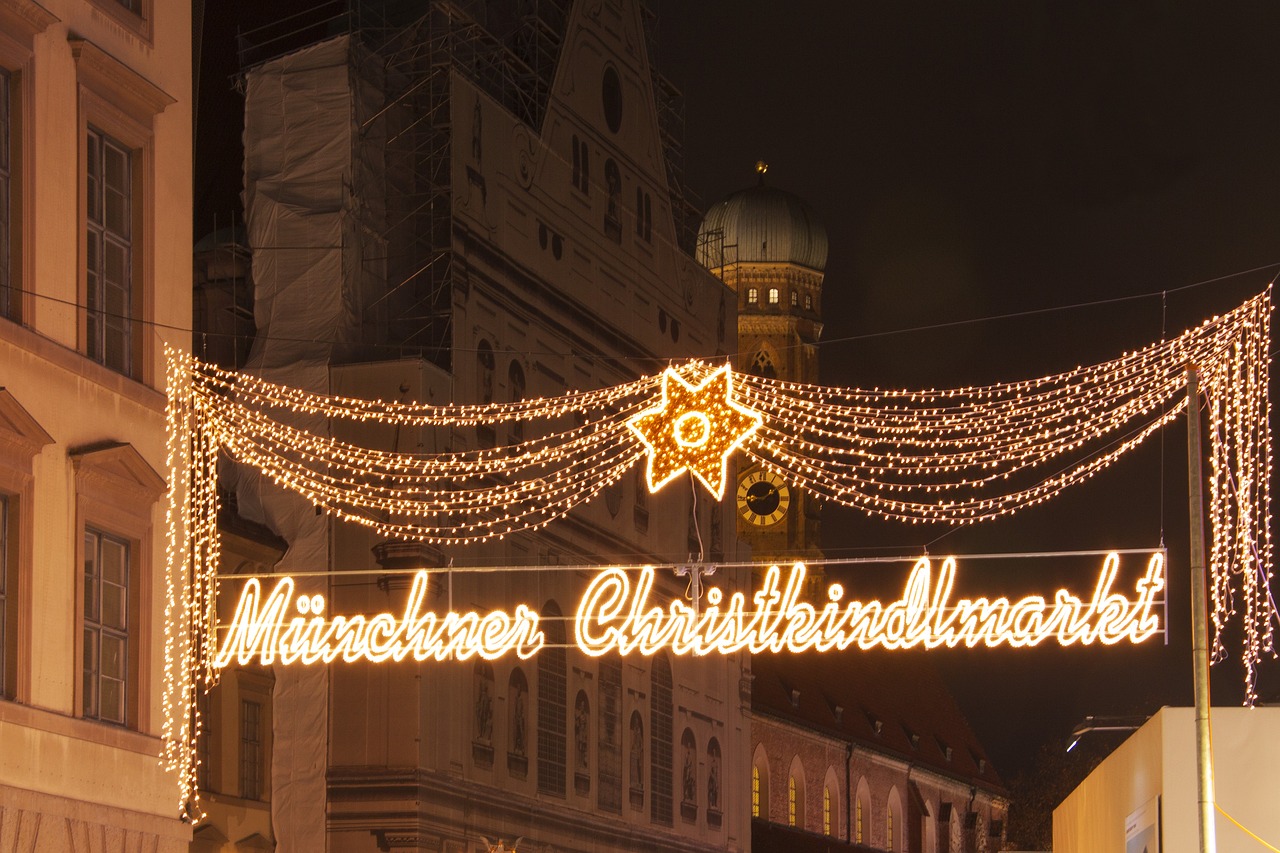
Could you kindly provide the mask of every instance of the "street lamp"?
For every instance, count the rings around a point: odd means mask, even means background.
[[[1130,732],[1138,729],[1150,718],[1145,715],[1117,716],[1102,716],[1088,715],[1072,729],[1071,736],[1066,749],[1067,752],[1071,752],[1086,734],[1098,732]]]

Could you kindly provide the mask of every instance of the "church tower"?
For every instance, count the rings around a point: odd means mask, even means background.
[[[767,164],[758,162],[756,185],[734,193],[711,207],[700,226],[698,241],[698,260],[736,292],[738,309],[738,352],[734,369],[764,377],[803,383],[818,382],[818,341],[821,331],[821,292],[828,249],[827,232],[811,208],[800,198],[766,183]],[[731,500],[735,503],[739,537],[750,545],[755,560],[783,563],[819,559],[819,504],[779,473],[749,462],[741,467]],[[815,566],[810,573],[811,589],[821,583],[821,570]]]

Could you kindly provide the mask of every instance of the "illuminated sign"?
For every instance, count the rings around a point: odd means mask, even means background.
[[[512,651],[525,660],[542,647],[546,637],[538,630],[538,615],[522,604],[511,615],[496,610],[482,616],[474,612],[437,614],[422,611],[428,588],[428,573],[420,570],[415,576],[402,614],[381,613],[373,616],[337,616],[330,619],[325,616],[323,595],[297,595],[293,578],[283,578],[264,599],[259,579],[251,578],[246,583],[231,622],[219,644],[214,666],[223,668],[233,663],[285,664],[367,660],[372,662],[414,660],[466,659],[475,656],[491,660]]]
[[[994,646],[1030,647],[1051,640],[1063,645],[1139,643],[1162,630],[1154,607],[1164,586],[1164,555],[1152,553],[1145,572],[1129,593],[1116,590],[1120,557],[1108,554],[1090,595],[1082,598],[1062,588],[1051,596],[952,598],[958,564],[950,557],[936,566],[926,557],[915,562],[900,597],[894,600],[846,600],[843,586],[832,583],[821,606],[801,600],[807,569],[799,562],[786,571],[772,565],[764,574],[760,588],[750,596],[738,591],[726,598],[719,588],[710,588],[700,609],[679,598],[664,603],[652,601],[656,575],[651,566],[632,573],[620,568],[604,568],[587,587],[574,616],[576,646],[591,657],[610,653],[651,655],[662,649],[691,655],[884,648],[889,649]],[[522,603],[510,614],[503,611],[435,614],[424,610],[429,574],[417,572],[402,613],[327,617],[323,596],[298,595],[292,578],[282,578],[266,596],[257,577],[247,580],[231,622],[222,632],[215,665],[334,662],[497,658],[512,652],[526,660],[546,643],[536,613]]]

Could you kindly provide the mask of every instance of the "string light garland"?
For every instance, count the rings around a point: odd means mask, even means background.
[[[215,642],[218,550],[216,466],[220,455],[249,466],[335,518],[364,525],[386,538],[462,546],[544,527],[585,505],[646,458],[652,492],[688,469],[718,498],[723,494],[726,460],[735,449],[813,496],[901,522],[967,524],[1009,516],[1092,478],[1184,412],[1187,369],[1197,368],[1209,425],[1212,604],[1216,654],[1225,655],[1221,637],[1228,618],[1242,617],[1247,703],[1256,701],[1256,666],[1264,654],[1274,654],[1270,517],[1271,435],[1268,391],[1271,289],[1181,335],[1102,363],[1032,380],[954,389],[892,390],[825,387],[738,374],[729,366],[694,361],[616,387],[503,403],[429,405],[318,395],[207,364],[168,348],[168,561],[164,688],[165,763],[182,779],[182,803],[194,817],[199,815],[194,744],[202,726],[194,697],[217,678]],[[348,424],[370,423],[439,430],[453,449],[435,454],[379,451],[291,426],[283,418],[300,414]],[[504,425],[511,442],[493,442]]]

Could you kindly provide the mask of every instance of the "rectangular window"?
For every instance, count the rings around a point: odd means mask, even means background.
[[[142,14],[142,0],[118,0],[119,4],[126,10],[134,14],[141,16]]]
[[[621,761],[621,729],[622,666],[620,660],[606,659],[601,661],[599,673],[599,700],[600,714],[598,756],[600,784],[598,795],[598,804],[601,809],[620,814],[622,808]]]
[[[16,628],[16,621],[9,618],[10,591],[9,577],[11,560],[9,558],[9,496],[0,495],[0,695],[7,698],[11,695],[8,690],[10,669],[13,665],[11,653],[11,634]]]
[[[13,125],[11,111],[11,75],[0,68],[0,316],[12,319],[18,319],[20,302],[19,294],[15,292],[12,258],[12,135]]]
[[[262,704],[256,701],[241,700],[240,752],[240,786],[241,796],[246,799],[261,800],[263,791],[264,747],[262,725]]]
[[[122,725],[126,725],[129,651],[129,580],[130,543],[86,526],[84,537],[84,557],[83,682],[82,711],[84,717]]]
[[[132,375],[133,259],[132,225],[133,213],[132,153],[124,145],[91,126],[87,134],[86,165],[86,246],[87,318],[86,341],[88,356],[107,367],[127,375]]]

